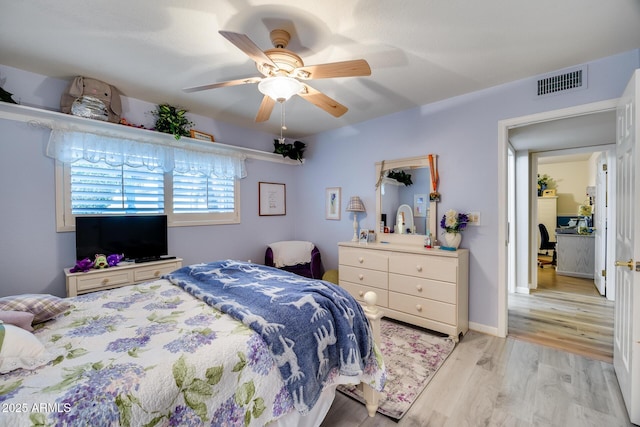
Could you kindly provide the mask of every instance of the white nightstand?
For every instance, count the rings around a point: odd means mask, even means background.
[[[139,283],[159,278],[161,276],[182,267],[182,259],[177,258],[143,263],[126,262],[122,262],[116,266],[104,269],[92,269],[87,272],[81,272],[71,273],[69,268],[65,269],[67,296],[70,297],[82,294]]]

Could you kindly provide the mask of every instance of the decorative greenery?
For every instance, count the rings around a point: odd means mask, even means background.
[[[542,196],[544,192],[545,191],[543,190],[556,188],[556,184],[554,180],[549,175],[545,174],[541,175],[537,173],[537,180],[538,178],[537,187],[538,196]]]
[[[406,173],[403,170],[397,171],[392,170],[388,172],[387,177],[391,179],[394,179],[399,182],[404,184],[405,186],[409,186],[413,184],[413,183],[411,179],[411,175]]]
[[[278,139],[274,139],[274,153],[280,154],[284,157],[288,157],[294,160],[302,161],[303,155],[306,145],[306,144],[300,141],[296,141],[292,144],[281,143]]]
[[[195,124],[186,118],[186,110],[177,108],[167,104],[162,104],[157,106],[157,109],[151,113],[156,117],[155,130],[165,133],[173,134],[176,140],[179,140],[181,136],[189,136],[189,129]]]
[[[538,182],[538,190],[542,190],[550,188],[555,188],[555,183],[553,179],[549,176],[547,174],[543,174],[543,175],[538,174],[537,176]]]
[[[9,103],[17,104],[17,102],[12,99],[13,94],[10,93],[6,91],[0,87],[0,101],[6,102]]]
[[[463,231],[466,227],[469,220],[468,214],[460,213],[454,210],[448,210],[442,218],[440,225],[446,232],[451,233],[459,233]]]

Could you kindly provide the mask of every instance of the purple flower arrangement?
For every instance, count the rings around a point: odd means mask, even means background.
[[[467,224],[469,220],[468,214],[463,213],[459,213],[454,210],[448,210],[442,218],[440,225],[446,232],[451,233],[459,233],[466,228]]]

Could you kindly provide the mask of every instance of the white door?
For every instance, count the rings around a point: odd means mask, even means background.
[[[636,70],[621,99],[617,109],[616,174],[616,260],[615,279],[616,292],[614,318],[614,367],[631,422],[640,425],[640,271],[640,225],[640,152],[638,123],[640,115],[637,110],[637,101],[640,97],[640,70]]]
[[[606,275],[602,273],[606,270],[606,253],[607,213],[606,205],[607,197],[607,170],[606,172],[607,157],[607,153],[602,153],[598,156],[597,163],[595,206],[595,221],[594,225],[595,231],[595,251],[594,274],[594,281],[597,288],[601,295],[605,295],[606,289]]]

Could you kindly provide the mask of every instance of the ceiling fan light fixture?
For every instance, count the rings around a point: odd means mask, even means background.
[[[304,88],[303,84],[294,78],[285,76],[277,76],[265,78],[257,85],[260,92],[278,102],[284,102],[292,96],[301,92]]]

